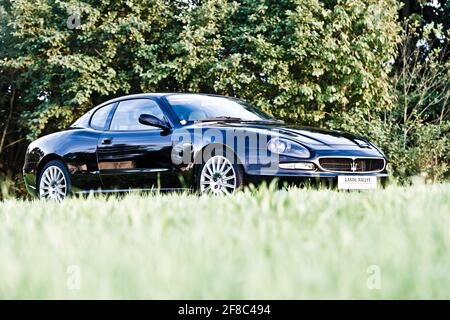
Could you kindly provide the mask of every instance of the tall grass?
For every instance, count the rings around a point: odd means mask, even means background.
[[[0,298],[172,298],[176,299],[233,298],[291,298],[450,298],[450,184],[420,185],[408,188],[397,187],[365,192],[346,192],[296,189],[275,191],[265,188],[240,193],[230,197],[200,197],[190,194],[133,194],[122,197],[92,197],[66,200],[61,203],[10,200],[0,203]],[[79,288],[70,283],[79,274]],[[375,275],[379,286],[370,286]]]

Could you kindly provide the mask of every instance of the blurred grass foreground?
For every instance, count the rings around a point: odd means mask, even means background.
[[[80,298],[231,299],[374,298],[450,298],[450,184],[436,184],[407,187],[390,187],[386,189],[362,192],[344,192],[306,189],[272,190],[268,188],[242,192],[230,197],[212,197],[189,194],[132,194],[121,197],[102,197],[72,198],[59,203],[35,201],[9,200],[0,203],[0,299],[55,298],[76,299]]]

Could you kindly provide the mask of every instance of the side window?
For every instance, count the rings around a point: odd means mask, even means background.
[[[120,102],[115,112],[111,123],[110,130],[115,131],[148,130],[154,128],[153,127],[139,123],[139,118],[141,114],[149,114],[154,116],[164,121],[164,116],[161,110],[156,102],[152,100],[148,99],[135,99],[133,100],[128,100]]]
[[[95,129],[98,130],[104,130],[105,128],[106,122],[113,106],[114,106],[114,104],[110,104],[108,105],[103,107],[97,110],[92,117],[90,122],[90,126]]]

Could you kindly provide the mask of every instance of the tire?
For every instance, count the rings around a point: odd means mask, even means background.
[[[241,165],[237,163],[236,158],[232,159],[221,154],[214,154],[204,162],[199,169],[196,180],[197,188],[200,194],[228,195],[233,193],[242,188],[244,180],[244,173]]]
[[[67,197],[70,193],[71,187],[71,182],[69,174],[67,169],[63,162],[56,160],[52,160],[45,165],[39,173],[39,177],[37,183],[37,194],[40,199],[43,199],[60,201]]]

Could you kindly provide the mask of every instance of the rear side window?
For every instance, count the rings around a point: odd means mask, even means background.
[[[139,123],[139,118],[141,114],[147,114],[152,115],[164,121],[164,115],[157,103],[155,101],[148,99],[135,99],[133,100],[128,100],[120,102],[115,112],[111,123],[110,130],[115,131],[127,131],[146,130],[153,129],[153,127]]]
[[[109,104],[109,105],[102,107],[95,112],[91,119],[90,126],[95,129],[98,130],[105,130],[105,128],[107,120],[112,108],[113,108],[114,104]]]

